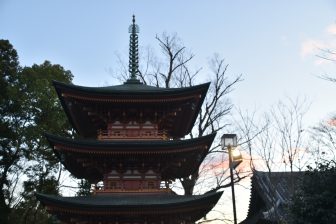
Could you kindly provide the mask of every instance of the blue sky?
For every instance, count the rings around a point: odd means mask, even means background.
[[[264,110],[284,97],[307,97],[312,105],[307,117],[311,125],[333,112],[335,107],[332,97],[335,93],[334,85],[318,78],[318,76],[327,72],[331,73],[335,71],[335,65],[317,60],[318,48],[336,46],[336,1],[319,1],[307,0],[289,1],[195,1],[149,1],[70,1],[64,0],[52,1],[34,0],[30,1],[8,0],[0,0],[0,38],[9,39],[18,51],[22,65],[30,65],[48,60],[54,63],[59,63],[74,74],[74,83],[80,85],[97,86],[116,84],[109,71],[116,71],[117,63],[116,53],[127,55],[129,36],[127,30],[131,20],[131,16],[134,12],[140,28],[139,40],[141,46],[158,46],[154,36],[164,32],[177,34],[183,42],[196,56],[192,66],[203,68],[201,76],[207,77],[210,71],[206,68],[209,60],[215,52],[222,56],[230,64],[229,75],[243,74],[244,80],[232,94],[233,103],[240,108],[252,110]]]

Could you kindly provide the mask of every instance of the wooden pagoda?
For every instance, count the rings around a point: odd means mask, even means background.
[[[58,82],[53,83],[57,92],[62,105],[71,123],[81,138],[75,139],[70,139],[50,134],[45,134],[55,153],[66,169],[76,177],[86,179],[95,184],[102,181],[103,185],[97,186],[92,195],[76,197],[65,197],[41,194],[36,195],[49,213],[56,216],[62,223],[81,224],[120,224],[133,223],[162,224],[193,223],[206,215],[214,206],[221,196],[222,192],[214,192],[201,195],[177,195],[170,187],[171,181],[191,175],[198,168],[208,152],[214,138],[214,134],[194,139],[182,140],[192,129],[209,86],[209,83],[191,87],[181,88],[160,88],[142,84],[136,77],[138,70],[138,28],[133,17],[133,23],[130,27],[130,61],[129,65],[130,77],[123,85],[96,88],[71,85]]]

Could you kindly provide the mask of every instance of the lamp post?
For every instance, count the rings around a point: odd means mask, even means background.
[[[242,157],[240,153],[236,148],[237,144],[237,138],[236,134],[224,134],[221,139],[221,145],[223,150],[228,149],[229,159],[230,177],[231,181],[232,197],[233,210],[234,220],[234,224],[238,224],[237,223],[236,207],[235,198],[234,182],[233,177],[233,169],[235,169],[242,161]]]

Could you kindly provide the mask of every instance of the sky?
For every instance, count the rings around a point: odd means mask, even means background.
[[[203,67],[201,75],[205,77],[210,73],[208,66],[210,58],[216,53],[223,57],[230,66],[228,72],[232,76],[242,74],[244,79],[232,94],[233,103],[240,108],[263,110],[285,97],[306,97],[312,104],[307,117],[312,124],[329,115],[335,110],[331,96],[335,91],[334,85],[317,77],[326,73],[333,74],[336,65],[317,58],[320,49],[336,47],[336,2],[307,0],[291,1],[204,1],[70,1],[63,0],[55,1],[32,0],[34,1],[0,0],[0,38],[9,39],[18,52],[21,64],[29,66],[35,63],[39,64],[46,60],[59,64],[74,73],[74,83],[80,85],[99,86],[116,84],[111,72],[117,69],[117,53],[127,57],[129,36],[128,29],[132,14],[136,15],[137,23],[140,27],[139,42],[142,47],[158,45],[154,37],[163,33],[176,33],[188,49],[195,54],[194,65],[195,69]]]
[[[176,33],[190,51],[194,53],[195,57],[191,65],[196,69],[202,67],[200,76],[205,80],[209,74],[208,63],[213,54],[219,54],[229,65],[228,74],[234,76],[242,74],[244,81],[238,84],[231,96],[233,104],[243,110],[254,110],[265,111],[280,100],[287,98],[305,98],[312,104],[306,116],[307,125],[313,125],[333,114],[336,107],[334,98],[336,91],[335,84],[324,80],[318,77],[326,74],[335,75],[335,64],[319,58],[322,49],[336,49],[336,1],[322,0],[245,1],[241,0],[231,1],[172,0],[168,1],[148,0],[140,1],[66,0],[51,1],[39,0],[24,1],[16,0],[0,0],[0,38],[9,40],[18,52],[21,65],[28,66],[48,60],[55,64],[59,64],[74,74],[74,84],[88,86],[100,86],[118,84],[111,74],[118,68],[117,55],[125,55],[127,59],[129,37],[128,28],[131,22],[132,15],[136,14],[136,22],[140,28],[139,39],[140,49],[150,46],[158,46],[154,36],[164,33]]]
[[[298,97],[307,98],[311,106],[306,118],[311,126],[334,112],[332,96],[335,92],[334,84],[317,77],[326,74],[335,74],[335,64],[329,63],[318,58],[320,49],[336,49],[336,2],[331,0],[317,1],[312,0],[258,1],[204,1],[196,0],[176,1],[156,1],[152,0],[140,1],[88,1],[64,0],[52,1],[34,0],[30,1],[8,0],[0,0],[0,38],[9,39],[18,52],[21,64],[29,66],[35,63],[39,64],[46,60],[59,64],[73,73],[75,85],[100,86],[118,84],[111,73],[117,70],[117,54],[124,55],[127,62],[127,56],[129,36],[128,31],[132,14],[136,14],[136,21],[140,28],[139,41],[140,49],[148,46],[157,47],[155,36],[165,32],[169,34],[176,33],[188,49],[196,55],[190,67],[202,68],[201,76],[205,77],[209,76],[208,62],[214,54],[219,54],[229,65],[228,73],[233,76],[242,74],[244,81],[239,84],[231,95],[234,105],[244,110],[266,110],[280,100],[286,97],[294,98]]]

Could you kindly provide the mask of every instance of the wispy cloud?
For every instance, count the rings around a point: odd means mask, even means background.
[[[336,48],[336,23],[334,23],[326,27],[324,35],[320,38],[318,39],[308,38],[304,40],[301,44],[300,50],[300,54],[303,59],[308,58],[314,57],[314,64],[318,66],[321,65],[327,64],[332,62],[336,56],[335,54],[330,54],[330,52],[334,52]]]
[[[326,30],[327,33],[332,35],[336,35],[336,23],[329,25]]]
[[[326,122],[328,125],[336,127],[336,119],[334,118],[327,120]]]
[[[304,57],[310,56],[312,55],[316,55],[319,50],[324,48],[325,46],[325,45],[322,41],[310,39],[303,41],[301,45],[301,56]]]

